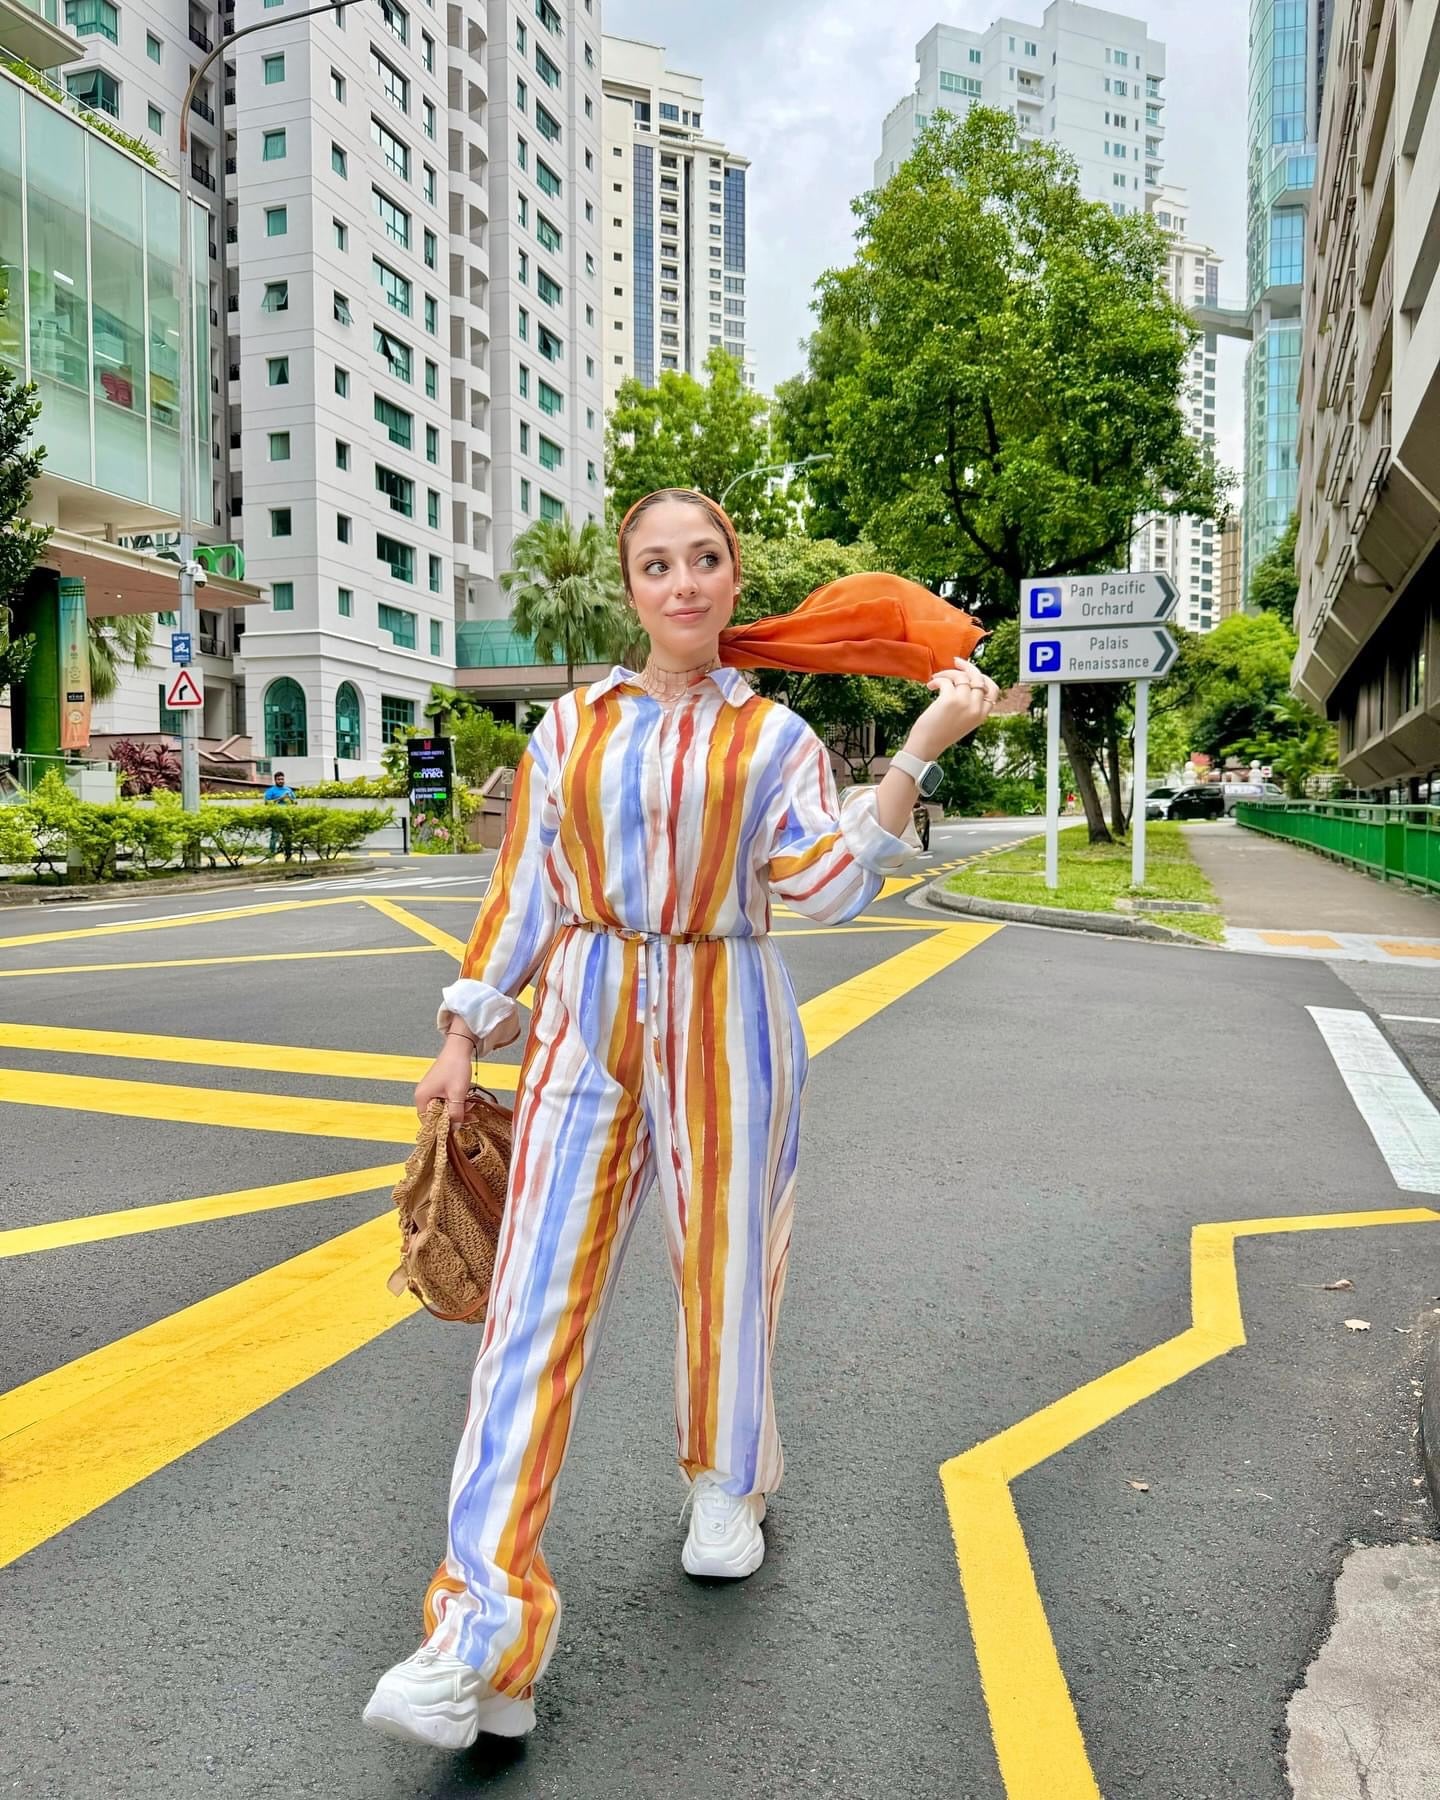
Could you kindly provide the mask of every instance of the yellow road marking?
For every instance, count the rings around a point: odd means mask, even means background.
[[[173,968],[225,966],[259,963],[323,960],[343,958],[401,956],[434,953],[429,945],[404,945],[404,946],[305,952],[270,953],[171,959],[151,959],[129,962],[97,963],[0,970],[0,979],[20,979],[32,977]]]
[[[172,929],[182,929],[194,924],[208,924],[315,907],[353,904],[357,896],[348,894],[336,896],[276,902],[147,920],[137,920],[56,931],[36,933],[0,939],[0,949],[43,943],[76,940],[104,936]]]
[[[284,1393],[349,1355],[417,1309],[411,1298],[395,1299],[385,1282],[398,1257],[395,1219],[387,1214],[0,1396],[0,1490],[0,1566],[11,1561]]]
[[[361,896],[368,905],[435,947],[453,956],[458,964],[463,958],[466,946],[463,942],[396,904],[387,898],[371,896]]]
[[[1261,931],[1259,935],[1262,941],[1277,947],[1303,948],[1317,950],[1340,950],[1341,946],[1335,938],[1323,933],[1302,933],[1278,931]]]
[[[389,1295],[384,1282],[397,1257],[394,1218],[390,1213],[0,1397],[0,1566],[33,1548],[151,1474],[366,1344],[415,1309]],[[0,1072],[0,1098],[126,1115],[401,1142],[413,1140],[414,1114],[406,1108]],[[812,1051],[816,1055],[1003,927],[960,925],[907,948],[863,978],[801,1007]]]
[[[1152,1395],[1246,1342],[1234,1250],[1238,1238],[1294,1232],[1440,1222],[1440,1210],[1406,1209],[1197,1224],[1191,1238],[1192,1324],[1187,1330],[1076,1390],[943,1464],[940,1471],[996,1753],[1008,1800],[1099,1800],[1100,1793],[1044,1609],[1010,1487],[1014,1479]]]
[[[0,1023],[0,1048],[14,1048],[51,1053],[91,1055],[147,1061],[415,1084],[432,1065],[428,1057],[95,1030],[91,1029]],[[478,1065],[485,1086],[514,1085],[517,1070],[514,1064],[484,1063]]]
[[[1440,959],[1440,945],[1414,943],[1402,941],[1380,941],[1377,946],[1387,954],[1397,957]]]
[[[122,1209],[49,1223],[0,1231],[0,1258],[10,1258],[63,1247],[101,1241],[367,1192],[372,1189],[393,1186],[404,1165],[394,1163],[344,1173],[168,1203]]]
[[[819,1053],[995,935],[1001,926],[977,923],[949,926],[801,1005],[799,1011],[811,1055]]]
[[[888,900],[911,889],[927,878],[924,874],[901,877],[892,877],[885,880],[876,898],[877,902]]]
[[[236,1129],[411,1145],[417,1133],[413,1107],[352,1101],[148,1083],[0,1069],[0,1102],[187,1124],[215,1125]]]

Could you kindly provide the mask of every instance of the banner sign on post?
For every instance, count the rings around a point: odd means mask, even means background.
[[[59,589],[60,747],[61,751],[83,749],[89,746],[92,695],[89,656],[89,641],[84,580],[60,577]]]
[[[192,634],[188,632],[171,632],[170,645],[172,665],[188,665],[192,660]]]
[[[1052,682],[1125,682],[1160,677],[1168,671],[1179,649],[1175,639],[1163,626],[1109,629],[1062,629],[1043,636],[1021,633],[1021,680]]]
[[[453,740],[447,737],[410,739],[407,745],[409,795],[412,808],[448,813],[451,809],[453,786]]]
[[[1143,573],[1061,577],[1028,580],[1022,584],[1021,625],[1022,632],[1101,626],[1128,626],[1160,623],[1174,614],[1179,592],[1166,574],[1156,571]]]

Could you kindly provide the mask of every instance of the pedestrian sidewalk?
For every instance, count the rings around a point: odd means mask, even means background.
[[[1228,822],[1183,826],[1195,860],[1214,887],[1227,924],[1226,947],[1259,953],[1390,963],[1440,962],[1440,899],[1388,884],[1319,855]]]

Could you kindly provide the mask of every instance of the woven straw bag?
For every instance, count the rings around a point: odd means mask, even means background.
[[[443,1101],[433,1100],[423,1120],[415,1148],[394,1191],[402,1239],[402,1261],[388,1282],[392,1293],[410,1292],[438,1319],[483,1324],[487,1310],[512,1148],[512,1112],[483,1088],[470,1089],[463,1123],[452,1126]]]

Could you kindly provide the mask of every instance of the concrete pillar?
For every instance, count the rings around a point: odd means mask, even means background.
[[[26,675],[12,694],[12,735],[15,749],[25,756],[54,758],[57,767],[60,754],[61,696],[59,593],[61,580],[56,572],[42,567],[32,572],[13,611],[12,630],[15,636],[31,636],[35,642]],[[34,778],[38,780],[46,765],[34,768]]]

